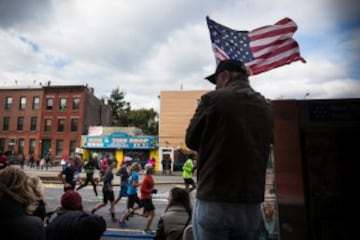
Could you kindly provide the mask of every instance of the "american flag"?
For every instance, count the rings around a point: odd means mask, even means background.
[[[284,18],[273,25],[266,26],[255,29],[251,31],[239,31],[231,29],[216,22],[207,17],[207,22],[213,49],[217,63],[225,59],[233,59],[242,61],[250,71],[252,76],[299,60],[301,60],[304,64],[306,61],[300,56],[300,52],[298,44],[292,37],[297,28],[296,22],[288,18]]]

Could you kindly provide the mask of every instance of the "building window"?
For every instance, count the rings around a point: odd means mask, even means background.
[[[76,145],[77,144],[76,140],[72,140],[70,141],[69,156],[71,156],[75,155]]]
[[[76,118],[72,118],[71,121],[71,132],[77,132],[78,130],[78,120],[80,119]]]
[[[11,117],[4,117],[3,120],[3,130],[5,131],[9,130],[10,118]]]
[[[24,121],[24,117],[18,117],[17,124],[17,131],[22,131],[23,129]]]
[[[73,98],[72,109],[75,110],[79,110],[80,106],[80,98]]]
[[[30,130],[31,131],[35,131],[37,126],[37,118],[38,117],[35,116],[31,117]]]
[[[7,110],[11,109],[11,107],[13,99],[12,97],[6,97],[5,108]]]
[[[30,139],[29,146],[29,154],[34,154],[35,153],[36,141],[35,139]]]
[[[26,107],[26,97],[20,97],[19,108],[19,110],[24,110]]]
[[[63,154],[64,142],[63,140],[56,140],[56,156],[59,156]]]
[[[0,152],[4,153],[5,149],[5,139],[4,138],[0,138]]]
[[[52,120],[50,119],[45,119],[45,123],[44,130],[46,132],[50,132],[51,130]]]
[[[33,98],[32,109],[34,110],[38,110],[40,107],[40,97],[36,96],[34,97]]]
[[[65,120],[66,119],[58,119],[57,130],[59,132],[64,132]]]
[[[54,103],[54,99],[52,98],[47,98],[46,101],[46,110],[52,110],[53,108]]]
[[[60,98],[60,102],[59,109],[61,111],[66,111],[67,105],[67,99],[65,98]]]
[[[25,141],[24,139],[19,139],[18,149],[18,153],[24,153],[24,149]]]

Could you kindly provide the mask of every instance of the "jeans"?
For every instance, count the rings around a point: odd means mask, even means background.
[[[199,240],[258,240],[260,227],[262,219],[260,204],[244,204],[220,202],[216,202],[200,200],[197,199],[194,207],[192,223],[194,235],[194,239]]]

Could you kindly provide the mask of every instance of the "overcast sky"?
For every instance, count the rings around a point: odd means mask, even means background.
[[[272,24],[285,17],[293,19],[299,27],[293,38],[299,43],[301,54],[307,63],[296,62],[255,76],[250,77],[251,85],[270,99],[288,98],[303,99],[306,93],[311,94],[306,98],[335,98],[360,97],[360,5],[357,0],[178,0],[0,0],[0,86],[15,86],[15,79],[20,86],[44,84],[50,80],[52,85],[87,85],[94,87],[97,97],[110,96],[111,91],[118,87],[125,92],[125,100],[131,103],[132,109],[145,108],[159,109],[159,95],[162,90],[210,90],[215,87],[203,78],[215,71],[215,60],[206,23],[206,16],[221,24],[237,30],[250,30],[266,25]]]

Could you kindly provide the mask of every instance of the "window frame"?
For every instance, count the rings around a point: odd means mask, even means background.
[[[25,120],[23,116],[18,116],[17,121],[17,131],[23,131],[24,129],[24,122]]]
[[[44,132],[51,132],[52,124],[52,119],[50,118],[45,118],[44,121]],[[48,124],[49,123],[51,124]]]
[[[33,99],[32,106],[32,110],[39,110],[40,108],[40,97],[38,96],[34,96]]]
[[[80,110],[80,97],[73,97],[72,102],[72,110],[76,111]]]
[[[7,98],[6,96],[5,103],[5,110],[10,110],[12,106],[13,102],[13,97],[8,96]]]
[[[61,156],[63,154],[64,146],[64,140],[60,139],[57,139],[56,142],[56,147],[55,152],[56,156]]]
[[[25,110],[26,109],[26,105],[27,99],[25,96],[21,96],[19,99],[19,110]]]
[[[79,118],[71,118],[70,132],[77,132],[79,129]]]
[[[8,116],[4,116],[3,119],[3,123],[2,130],[5,131],[9,131],[10,127],[10,117]]]
[[[63,97],[61,97],[59,103],[59,110],[62,111],[66,111],[67,109],[67,98]],[[64,102],[66,104],[63,104],[63,100]]]
[[[37,116],[31,116],[30,121],[30,131],[36,131],[37,129]]]
[[[54,98],[52,97],[47,97],[46,100],[46,107],[45,107],[47,111],[52,111],[54,108]]]
[[[57,121],[57,132],[64,132],[65,130],[65,118],[58,118]]]

